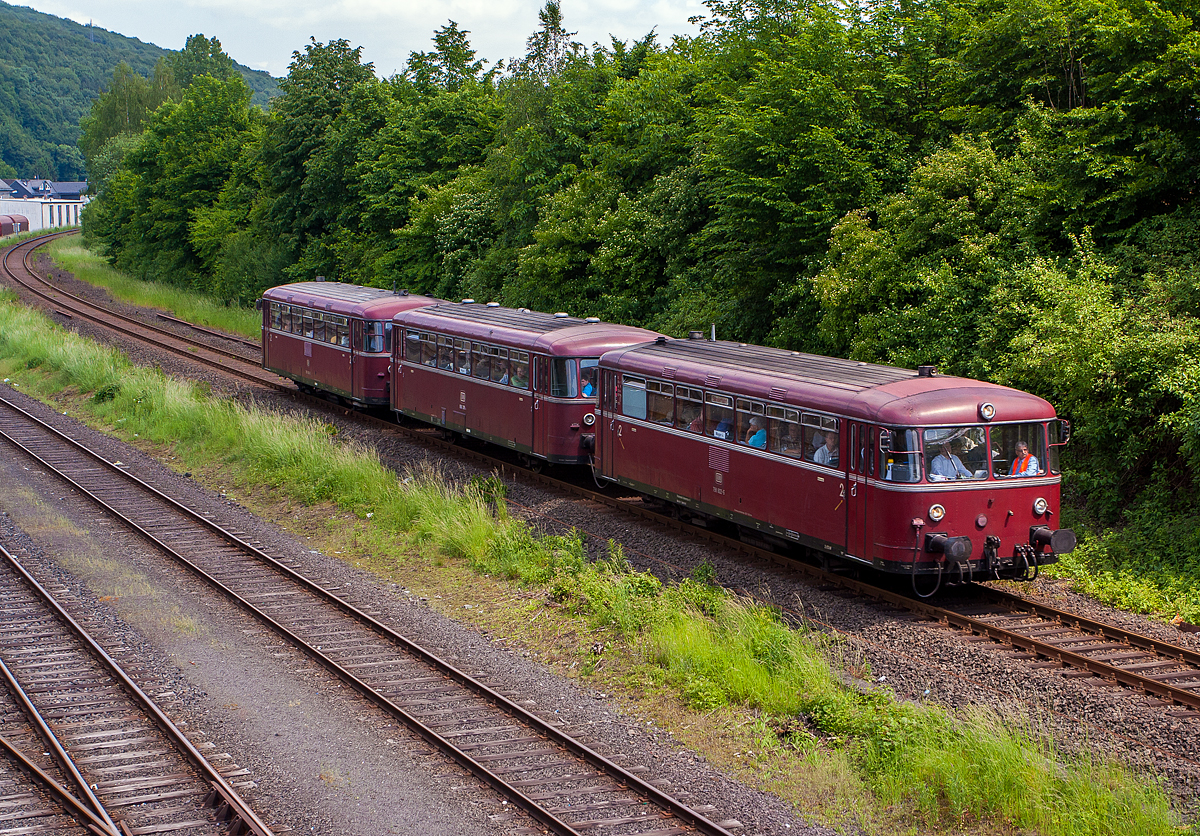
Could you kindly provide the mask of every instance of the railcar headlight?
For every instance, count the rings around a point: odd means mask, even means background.
[[[979,405],[979,414],[983,421],[991,421],[995,416],[996,412],[996,408],[991,402],[986,402]]]
[[[590,427],[595,423],[596,419],[595,414],[589,412],[584,415],[582,420],[585,425]]]
[[[1041,516],[1048,510],[1048,503],[1044,498],[1038,497],[1033,504],[1033,509],[1036,515]]]
[[[928,511],[928,515],[931,520],[936,523],[941,521],[946,516],[946,509],[940,504],[933,504]]]

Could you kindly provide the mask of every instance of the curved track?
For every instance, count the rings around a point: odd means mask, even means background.
[[[829,572],[779,553],[675,519],[668,513],[658,513],[634,497],[617,498],[578,484],[522,469],[509,460],[441,438],[437,430],[406,427],[363,413],[343,409],[342,414],[384,431],[401,433],[414,440],[567,494],[584,498],[766,561],[779,563],[806,575],[811,581],[914,613],[967,633],[973,640],[989,640],[1005,644],[1036,665],[1069,668],[1066,675],[1095,677],[1162,698],[1168,705],[1185,707],[1187,715],[1200,710],[1200,653],[1036,603],[991,587],[973,586],[987,605],[956,608],[940,607],[835,573]],[[330,402],[298,393],[287,383],[260,370],[254,378],[231,369],[226,361],[212,361],[187,348],[163,347],[250,379],[326,409]],[[7,271],[10,254],[24,249],[21,262],[28,274],[34,273],[27,264],[30,252],[50,237],[24,242],[4,256],[4,266]]]
[[[354,604],[348,593],[301,575],[200,514],[175,501],[12,404],[0,399],[0,436],[65,481],[264,624],[338,678],[509,799],[552,833],[576,834],[600,827],[615,827],[632,836],[662,836],[692,832],[728,836],[727,828],[704,817],[705,809],[686,806],[631,770],[624,768],[380,622]]]

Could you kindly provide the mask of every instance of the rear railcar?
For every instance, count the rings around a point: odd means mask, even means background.
[[[342,283],[318,281],[289,284],[266,290],[259,304],[263,316],[262,335],[263,366],[304,388],[335,396],[356,407],[385,406],[390,402],[389,376],[392,342],[392,318],[397,312],[430,305],[437,301],[428,297]]]
[[[396,412],[465,436],[478,438],[511,449],[536,462],[576,464],[589,462],[594,444],[597,367],[601,353],[656,338],[658,333],[574,317],[463,301],[402,312],[393,319],[397,338],[392,370],[392,407]]]
[[[1056,527],[1059,498],[1058,450],[1065,441],[1065,427],[1045,400],[1006,387],[936,374],[928,367],[916,371],[740,344],[691,339],[657,342],[612,352],[601,357],[601,392],[597,461],[600,476],[688,509],[689,513],[728,520],[768,537],[800,544],[820,554],[894,573],[937,576],[929,585],[951,580],[1000,576],[1026,577],[1075,545],[1071,531]]]

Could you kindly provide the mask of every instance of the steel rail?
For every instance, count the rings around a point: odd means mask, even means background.
[[[121,836],[107,815],[102,819],[87,805],[83,803],[31,760],[14,744],[0,734],[0,747],[5,751],[5,755],[15,767],[26,774],[38,785],[49,794],[75,818],[88,829],[102,836]]]
[[[151,698],[139,687],[97,641],[87,632],[4,546],[0,544],[0,557],[6,561],[22,580],[69,628],[101,664],[140,705],[146,714],[164,733],[179,750],[201,773],[206,781],[219,789],[220,794],[237,815],[256,836],[274,836],[267,826]],[[103,810],[87,783],[71,763],[73,777],[79,781],[89,800]],[[0,671],[11,678],[6,666],[0,660]],[[27,710],[37,713],[30,701]],[[64,750],[62,754],[70,760]]]
[[[123,315],[56,288],[40,279],[29,264],[33,251],[53,239],[75,233],[58,233],[20,243],[6,251],[0,264],[9,278],[48,303],[59,313],[69,317],[73,314],[142,342],[193,360],[246,380],[262,385],[283,388],[283,384],[268,376],[258,360],[171,332]],[[54,293],[69,298],[73,303],[66,303],[22,278],[10,265],[9,260],[16,252],[22,252],[22,268],[37,281],[51,288]],[[178,343],[225,358],[217,360],[192,351],[180,351]],[[226,360],[233,360],[251,367],[252,372],[230,364]],[[59,310],[58,305],[68,310]]]
[[[58,764],[64,775],[68,777],[82,795],[82,799],[105,824],[106,828],[115,834],[117,830],[117,826],[92,790],[73,760],[49,726],[27,693],[5,663],[0,659],[0,672],[7,686],[36,732],[50,750],[50,754]],[[10,557],[7,551],[0,547],[5,557]]]
[[[499,708],[580,759],[703,834],[711,836],[731,836],[729,831],[538,717],[481,682],[215,523],[111,462],[79,442],[1,397],[0,404],[175,510],[339,610],[408,653]],[[371,702],[398,719],[431,744],[450,755],[466,769],[515,802],[539,822],[562,836],[577,836],[578,831],[420,721],[306,641],[119,510],[1,430],[0,435],[190,571],[287,640]]]

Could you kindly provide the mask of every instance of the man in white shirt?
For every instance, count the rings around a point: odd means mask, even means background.
[[[835,433],[827,433],[825,437],[825,443],[816,452],[814,456],[814,462],[818,464],[829,466],[837,466],[837,450],[838,438]]]
[[[974,475],[953,452],[949,443],[943,443],[940,453],[932,461],[930,467],[930,481],[937,481],[949,479],[972,478]]]

